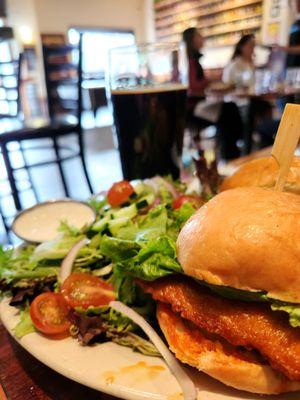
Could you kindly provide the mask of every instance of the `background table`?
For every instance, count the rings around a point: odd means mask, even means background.
[[[72,381],[53,371],[35,359],[20,346],[5,330],[0,322],[0,400],[116,400],[116,398],[85,387]]]
[[[259,101],[266,101],[271,103],[275,103],[279,99],[287,98],[291,96],[295,96],[300,95],[300,88],[287,87],[285,88],[283,87],[279,90],[266,92],[256,93],[246,89],[238,89],[227,88],[225,84],[224,88],[220,87],[219,89],[208,89],[206,93],[208,99],[212,101],[223,101],[230,98],[233,102],[236,100],[244,99],[248,101],[246,117],[244,130],[243,135],[243,144],[242,155],[250,155],[252,148],[252,137],[255,130],[255,114],[257,109],[256,102]]]

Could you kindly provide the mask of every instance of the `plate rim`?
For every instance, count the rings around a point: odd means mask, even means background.
[[[17,307],[9,306],[9,296],[4,296],[0,301],[0,321],[3,325],[5,329],[14,340],[27,352],[33,357],[47,367],[72,381],[76,382],[86,387],[97,391],[100,393],[104,393],[116,397],[116,399],[133,400],[148,400],[146,399],[160,400],[164,399],[167,400],[171,396],[166,396],[163,394],[157,394],[130,388],[129,386],[119,386],[106,384],[100,384],[98,387],[92,384],[88,384],[78,375],[71,377],[67,375],[67,371],[60,367],[58,363],[53,362],[53,359],[44,361],[44,356],[39,355],[28,346],[28,344],[24,343],[14,335],[12,330],[7,323],[6,318],[3,318],[3,314],[8,307],[9,307],[16,311],[19,311]],[[39,335],[39,332],[32,332],[27,335]],[[106,342],[118,347],[120,345],[110,342]],[[168,371],[170,369],[166,367]]]

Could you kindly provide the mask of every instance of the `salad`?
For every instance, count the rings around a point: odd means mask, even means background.
[[[115,183],[106,193],[91,200],[90,204],[98,214],[94,224],[78,230],[62,221],[60,231],[55,239],[38,245],[25,244],[15,250],[0,248],[0,291],[11,296],[10,305],[20,308],[20,321],[15,328],[15,335],[19,338],[31,332],[37,331],[51,338],[62,338],[70,335],[78,339],[83,346],[110,340],[133,349],[147,355],[159,356],[160,354],[138,326],[129,318],[107,305],[113,300],[118,300],[133,309],[155,327],[155,306],[150,296],[144,293],[136,283],[138,279],[153,280],[174,273],[181,273],[182,269],[177,260],[175,243],[180,229],[194,212],[205,203],[206,199],[195,194],[187,194],[187,185],[169,178],[155,177],[141,181],[123,181]]]

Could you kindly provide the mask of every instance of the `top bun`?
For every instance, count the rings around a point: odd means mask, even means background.
[[[244,290],[261,290],[266,291],[269,297],[289,302],[300,303],[300,196],[291,193],[275,192],[268,189],[254,188],[238,188],[226,191],[217,195],[197,211],[188,221],[180,232],[177,242],[178,259],[186,274],[211,284],[228,286]]]
[[[231,189],[237,187],[246,187],[253,186],[271,188],[275,186],[275,184],[279,169],[278,165],[273,157],[269,155],[269,157],[258,158],[244,164],[231,176],[224,180],[220,187],[220,191]],[[300,157],[294,157],[291,166],[284,189],[286,191],[300,194]]]

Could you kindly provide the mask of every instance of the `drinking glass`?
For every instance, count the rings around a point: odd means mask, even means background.
[[[157,175],[166,175],[170,174],[175,178],[179,177],[185,120],[187,84],[187,68],[184,48],[177,44],[167,43],[159,43],[111,49],[110,54],[109,77],[111,102],[113,106],[115,132],[117,137],[123,174],[125,179],[147,178]]]
[[[254,85],[256,94],[262,94],[267,93],[271,91],[272,81],[272,72],[268,69],[265,68],[261,69],[262,68],[255,70],[255,83]]]
[[[300,69],[298,68],[288,68],[286,72],[285,83],[285,85],[287,90],[292,89],[299,89],[300,87]]]

